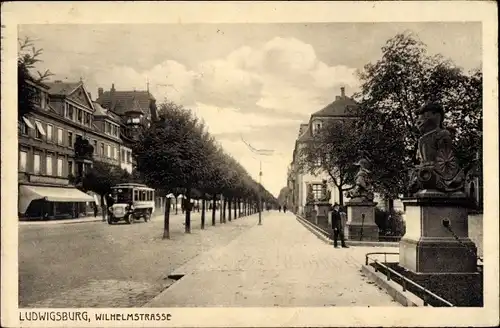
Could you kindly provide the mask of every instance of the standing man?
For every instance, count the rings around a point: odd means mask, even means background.
[[[338,249],[338,244],[337,242],[340,235],[341,247],[343,248],[347,248],[349,247],[345,244],[343,228],[342,223],[342,218],[340,212],[340,208],[338,203],[333,204],[332,219],[332,225],[333,233],[334,247]]]

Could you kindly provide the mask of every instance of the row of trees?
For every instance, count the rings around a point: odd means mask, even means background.
[[[143,131],[142,135],[132,148],[137,160],[137,169],[145,183],[160,191],[163,195],[172,194],[176,197],[182,193],[185,197],[186,210],[185,223],[185,231],[189,234],[191,225],[190,214],[191,210],[190,199],[194,197],[202,200],[201,221],[202,230],[205,225],[205,219],[206,201],[213,201],[211,222],[214,226],[216,221],[215,215],[216,203],[218,199],[222,199],[221,222],[226,222],[226,209],[229,218],[257,212],[259,195],[265,203],[276,203],[276,199],[260,184],[253,180],[246,170],[233,158],[228,154],[224,152],[222,148],[208,132],[204,123],[197,118],[188,110],[172,102],[165,102],[159,105],[158,112],[159,120]],[[168,201],[165,210],[165,237],[169,238],[168,224],[170,205],[168,197]]]
[[[428,101],[437,101],[443,105],[446,112],[445,125],[453,134],[455,151],[459,162],[468,174],[474,172],[474,167],[482,167],[482,73],[479,69],[466,74],[452,62],[439,55],[432,56],[427,53],[425,45],[410,33],[401,33],[390,39],[382,49],[382,57],[374,63],[369,63],[358,74],[361,84],[360,92],[353,97],[360,107],[350,109],[356,118],[352,120],[326,122],[325,127],[308,143],[301,150],[300,167],[312,173],[326,171],[337,188],[340,195],[352,185],[356,170],[353,165],[362,155],[371,159],[374,187],[376,192],[391,200],[406,192],[408,181],[408,171],[416,162],[418,134],[415,111]]]

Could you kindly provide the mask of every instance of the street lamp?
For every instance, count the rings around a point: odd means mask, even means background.
[[[262,161],[260,157],[259,158],[259,186],[258,195],[259,217],[259,221],[258,225],[262,225],[262,206],[261,191],[260,189],[262,185]],[[254,148],[243,139],[243,136],[241,136],[241,139],[250,150],[255,154],[256,154],[260,156],[269,156],[273,155],[274,151],[275,150],[258,149]]]

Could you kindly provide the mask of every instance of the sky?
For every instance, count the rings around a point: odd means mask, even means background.
[[[430,54],[441,54],[467,71],[482,67],[481,24],[473,23],[288,23],[283,24],[228,24],[82,25],[19,25],[19,37],[34,39],[36,47],[43,49],[42,62],[36,67],[41,71],[48,69],[55,74],[52,79],[75,81],[82,79],[95,100],[99,86],[109,91],[113,82],[117,90],[145,90],[148,82],[150,91],[160,103],[167,99],[183,105],[205,121],[211,134],[215,136],[225,150],[243,165],[254,179],[258,180],[259,158],[246,147],[241,138],[255,148],[274,150],[274,155],[262,157],[262,183],[275,197],[286,184],[287,169],[292,159],[292,154],[300,123],[308,123],[310,115],[326,106],[340,94],[340,87],[345,87],[348,97],[360,88],[356,72],[381,57],[381,47],[392,37],[401,32],[411,31],[425,43]]]

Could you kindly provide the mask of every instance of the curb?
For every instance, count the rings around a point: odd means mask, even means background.
[[[402,305],[406,307],[420,307],[424,304],[423,300],[414,294],[409,291],[403,291],[403,287],[391,280],[387,280],[387,277],[383,274],[379,272],[376,272],[374,268],[368,265],[362,265],[361,272],[367,276],[367,278],[374,282],[377,286],[383,289],[396,301]]]
[[[297,220],[320,239],[324,242],[330,245],[333,245],[333,240],[327,236],[325,236],[324,232],[300,216],[296,215]],[[346,239],[346,244],[352,246],[357,246],[380,247],[399,247],[399,242],[388,242],[366,241],[359,241]]]
[[[77,219],[73,219],[70,221],[66,220],[40,221],[31,221],[33,222],[27,221],[20,221],[18,222],[21,227],[21,225],[28,226],[32,226],[40,225],[42,226],[47,225],[51,225],[72,224],[79,224],[83,223],[100,222],[105,222],[107,221],[102,221],[102,217],[98,219],[94,219],[90,220],[83,219],[79,220]]]

